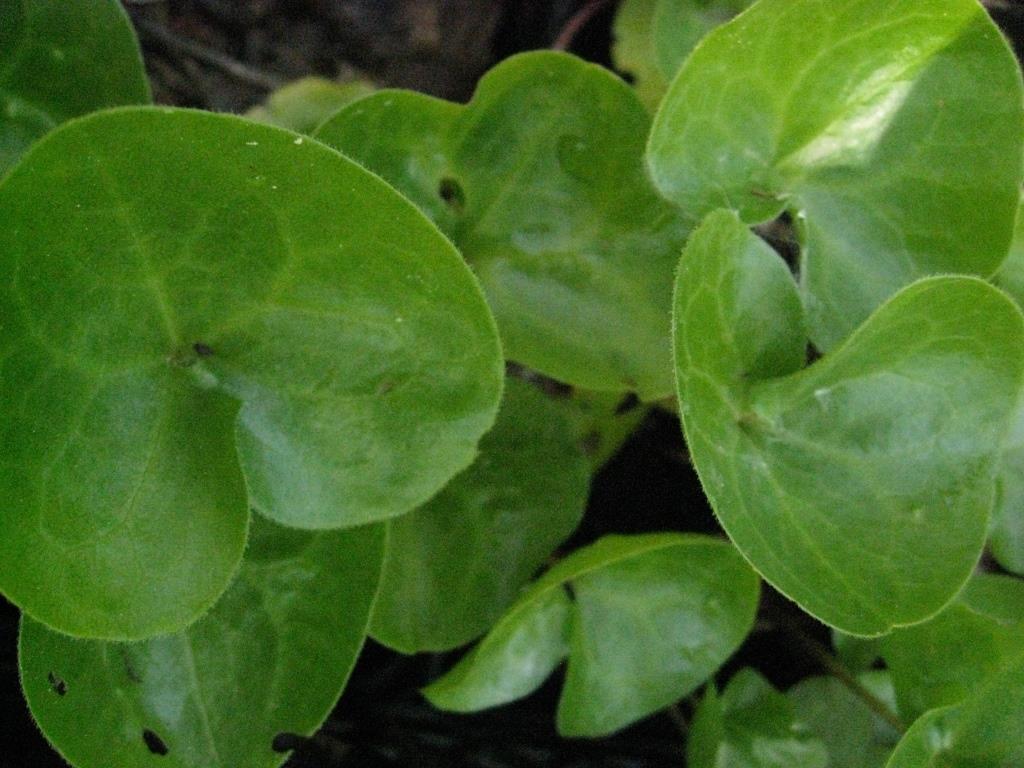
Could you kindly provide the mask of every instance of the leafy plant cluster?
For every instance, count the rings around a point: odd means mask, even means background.
[[[562,52],[513,56],[487,74],[466,106],[403,91],[323,93],[324,84],[301,84],[254,117],[309,131],[307,135],[233,116],[153,106],[131,25],[115,0],[6,0],[0,10],[0,591],[24,611],[19,650],[25,698],[45,735],[73,766],[276,766],[286,758],[280,735],[313,733],[337,701],[366,636],[405,653],[477,644],[423,694],[441,709],[470,712],[524,697],[566,663],[556,723],[566,737],[607,735],[704,687],[687,739],[690,767],[1007,768],[1024,765],[1024,316],[1024,233],[1014,241],[1024,150],[1024,100],[1018,63],[976,0],[701,0],[626,0],[616,22],[618,64],[636,84]],[[680,412],[689,452],[728,539],[678,532],[608,537],[551,561],[582,517],[590,478],[644,413],[615,413],[626,395]],[[837,676],[809,678],[783,693],[749,668],[717,687],[713,676],[753,629],[762,578],[834,630]],[[789,264],[757,233],[790,231],[800,257]],[[552,400],[533,384],[539,374],[572,387],[572,397]],[[1003,573],[977,567],[986,547]]]

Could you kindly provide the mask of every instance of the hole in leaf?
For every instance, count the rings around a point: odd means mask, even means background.
[[[213,355],[213,349],[208,345],[202,342],[197,342],[193,345],[193,349],[197,356],[201,358],[208,357]]]
[[[163,756],[167,755],[169,751],[168,747],[161,737],[151,730],[145,729],[142,734],[143,740],[146,746],[151,753],[156,755]]]
[[[53,672],[51,670],[47,676],[48,681],[53,692],[62,697],[66,695],[67,691],[67,685],[65,681]]]
[[[774,220],[754,227],[754,232],[776,251],[786,262],[794,274],[798,271],[800,251],[799,243],[791,214],[784,212]]]
[[[624,397],[617,406],[615,410],[615,415],[623,415],[636,409],[640,405],[640,401],[637,395],[631,392]]]
[[[456,212],[460,212],[464,209],[465,203],[465,193],[460,183],[455,178],[446,176],[440,180],[438,190],[438,195],[450,208]]]
[[[277,734],[272,741],[272,751],[279,753],[283,753],[293,751],[299,749],[308,740],[304,737],[293,733],[283,732]]]

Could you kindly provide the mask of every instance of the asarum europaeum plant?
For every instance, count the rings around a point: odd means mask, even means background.
[[[1024,765],[1024,324],[1024,231],[1014,237],[1024,157],[1024,91],[1015,57],[977,0],[625,0],[615,24],[617,63],[636,83],[561,52],[522,53],[494,67],[465,106],[401,90],[326,100],[340,107],[309,136],[227,115],[148,106],[149,91],[132,28],[115,0],[0,0],[0,591],[23,611],[19,658],[26,701],[48,740],[77,768],[259,768],[284,762],[279,734],[313,734],[333,707],[367,636],[406,654],[480,642],[423,694],[439,708],[470,712],[525,697],[566,661],[557,725],[566,737],[606,735],[704,688],[687,736],[690,768],[1007,768]],[[615,411],[629,392],[651,406],[677,401],[689,452],[727,538],[681,532],[606,537],[550,563],[582,517],[591,475],[641,417]],[[717,687],[713,676],[753,628],[762,578],[834,630],[837,676],[808,678],[782,693],[749,668]],[[772,221],[792,227],[800,258],[789,264],[753,230]],[[539,374],[573,387],[573,397],[554,400],[529,382]],[[977,569],[986,547],[1004,574]]]

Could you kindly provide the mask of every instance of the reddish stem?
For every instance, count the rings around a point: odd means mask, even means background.
[[[609,4],[610,0],[591,0],[574,14],[566,23],[551,47],[553,50],[564,51],[568,50],[576,36],[591,20],[596,14]]]

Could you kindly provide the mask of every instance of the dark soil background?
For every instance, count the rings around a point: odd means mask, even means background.
[[[125,3],[138,29],[157,102],[239,113],[263,100],[271,88],[306,75],[363,76],[382,86],[405,87],[456,100],[468,99],[479,76],[497,61],[518,51],[565,46],[584,58],[610,66],[611,23],[617,2],[608,0],[129,0]],[[403,766],[407,767],[528,768],[534,766],[617,768],[681,768],[684,763],[684,734],[692,700],[609,738],[589,741],[560,739],[554,731],[553,718],[560,682],[558,674],[536,694],[523,701],[485,713],[463,716],[435,711],[416,691],[449,667],[458,654],[403,657],[370,642],[360,660],[345,695],[320,734],[309,740],[280,738],[276,747],[292,753],[288,768]],[[584,524],[564,549],[573,549],[606,534],[667,530],[719,532],[687,457],[677,419],[655,410],[595,479]],[[717,677],[723,681],[741,666],[754,665],[782,689],[805,676],[825,672],[806,643],[828,644],[828,632],[767,587],[755,632]],[[17,611],[0,599],[0,768],[53,768],[64,765],[37,732],[21,697],[16,661]],[[1024,2],[993,0],[985,3],[1020,55],[1024,50]]]

